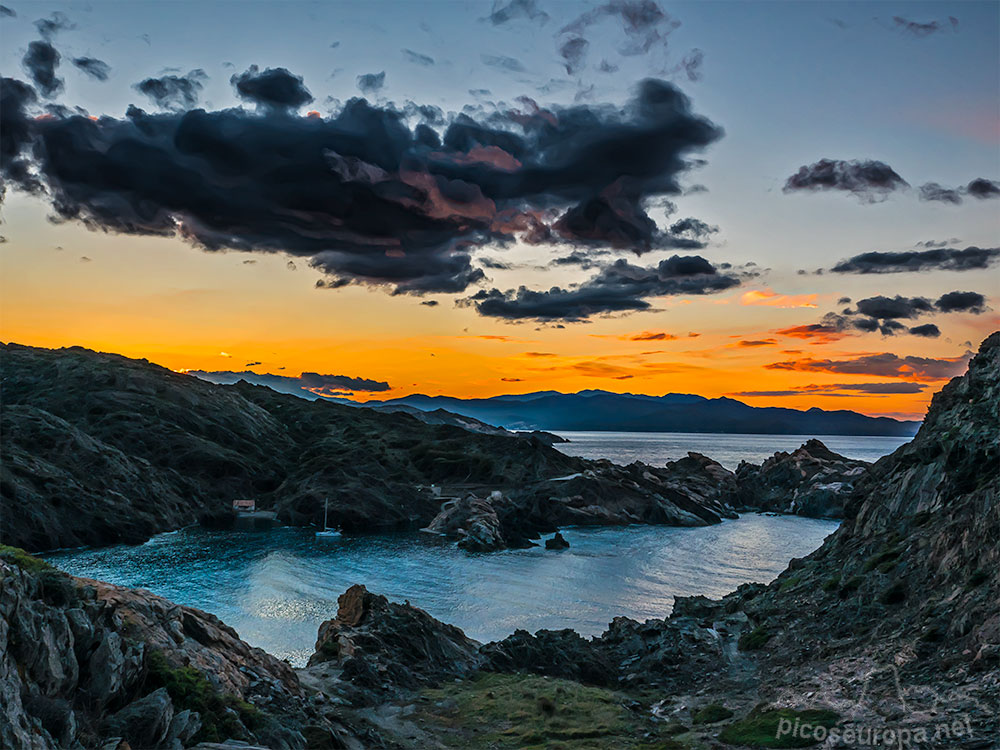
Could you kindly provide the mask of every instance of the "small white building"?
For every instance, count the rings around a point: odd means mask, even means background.
[[[239,513],[251,513],[255,512],[255,502],[252,498],[248,500],[234,500],[232,506],[234,512]]]

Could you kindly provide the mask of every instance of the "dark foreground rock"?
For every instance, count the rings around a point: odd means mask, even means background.
[[[838,519],[844,517],[844,506],[854,489],[855,485],[872,464],[859,460],[846,458],[830,450],[819,440],[811,439],[791,453],[778,452],[759,465],[741,462],[735,473],[734,479],[723,492],[723,498],[738,510],[754,510],[801,515],[810,517]]]
[[[326,738],[326,747],[343,747],[343,741],[357,733],[323,713],[308,699],[295,672],[285,663],[243,642],[232,629],[210,614],[177,605],[149,593],[68,576],[19,551],[0,547],[0,747],[14,749],[103,748],[118,737],[134,750],[187,748],[202,741],[233,739],[274,748],[305,748],[308,738]]]
[[[410,690],[448,678],[460,677],[469,673],[478,660],[478,643],[466,637],[459,628],[442,623],[417,607],[389,602],[385,597],[368,592],[363,585],[354,585],[338,598],[338,616],[321,624],[315,651],[308,663],[308,671],[313,682],[348,697],[352,703],[360,705],[382,702],[402,691]]]

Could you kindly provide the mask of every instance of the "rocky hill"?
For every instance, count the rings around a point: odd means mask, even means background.
[[[432,483],[475,488],[487,495],[498,489],[512,501],[505,506],[509,540],[496,539],[492,549],[517,544],[563,524],[659,523],[689,525],[716,523],[731,512],[722,504],[657,480],[658,471],[638,464],[626,468],[565,455],[549,446],[551,436],[465,429],[454,424],[428,424],[409,415],[304,399],[245,382],[219,386],[142,361],[76,347],[52,350],[9,344],[0,346],[3,409],[0,415],[0,542],[36,551],[62,547],[143,541],[153,534],[198,522],[218,524],[230,521],[232,500],[254,498],[259,508],[275,510],[280,521],[296,525],[320,523],[328,499],[330,524],[354,531],[421,528],[438,514],[442,502],[427,489]]]

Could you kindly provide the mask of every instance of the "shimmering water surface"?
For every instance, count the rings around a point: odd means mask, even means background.
[[[355,582],[397,601],[407,600],[481,641],[500,639],[516,629],[573,628],[586,635],[599,634],[617,614],[642,619],[668,615],[674,595],[722,596],[746,581],[770,582],[792,558],[812,552],[837,526],[836,522],[751,514],[710,527],[689,529],[647,526],[619,528],[572,528],[563,531],[571,547],[560,552],[536,548],[472,555],[441,539],[420,533],[350,536],[320,542],[310,530],[285,528],[267,532],[216,532],[193,528],[158,536],[143,545],[61,551],[46,558],[71,574],[147,589],[172,600],[212,612],[234,627],[245,640],[299,666],[312,651],[319,623],[335,614],[337,596]]]
[[[758,464],[778,451],[792,452],[813,436],[790,435],[612,432],[577,432],[568,431],[558,433],[572,442],[554,445],[567,454],[593,459],[607,458],[618,464],[627,464],[638,460],[655,466],[687,456],[688,451],[700,452],[733,471],[742,460]],[[873,462],[913,439],[908,437],[860,436],[816,436],[831,450],[847,457]]]

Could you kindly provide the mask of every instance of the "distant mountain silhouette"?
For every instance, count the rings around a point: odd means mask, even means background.
[[[827,411],[817,408],[803,410],[775,407],[753,407],[727,397],[711,399],[691,394],[668,394],[661,396],[613,393],[599,390],[586,390],[571,394],[550,391],[472,399],[417,394],[387,401],[347,402],[367,406],[405,405],[426,411],[441,409],[512,430],[674,432],[706,433],[913,436],[921,423],[916,421],[903,421],[882,417],[871,417],[848,410]]]

